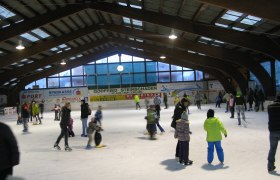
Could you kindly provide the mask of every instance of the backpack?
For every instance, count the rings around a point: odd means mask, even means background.
[[[155,123],[156,118],[155,117],[155,111],[151,109],[148,109],[147,112],[147,122],[148,124],[152,124]]]

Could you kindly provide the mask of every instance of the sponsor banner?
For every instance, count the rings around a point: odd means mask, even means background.
[[[71,98],[69,97],[78,98],[83,98],[88,96],[88,88],[84,87],[80,87],[82,88],[72,88],[54,89],[48,89],[44,90],[44,98],[46,99],[57,98]]]
[[[208,88],[210,91],[213,90],[218,90],[219,91],[224,90],[223,86],[222,85],[219,81],[208,81]]]
[[[122,94],[137,94],[150,93],[154,93],[158,92],[157,86],[147,86],[145,87],[131,87],[119,88],[103,89],[99,89],[89,90],[89,95],[92,96],[105,95]]]
[[[189,91],[204,90],[204,83],[202,82],[189,82],[185,83],[158,83],[157,85],[157,89],[158,89],[162,92],[168,92],[179,91],[177,92],[185,91]]]
[[[24,90],[20,92],[20,103],[29,102],[33,100],[38,101],[40,101],[44,99],[44,90]]]
[[[134,100],[134,94],[127,94],[123,95],[104,95],[94,96],[90,96],[90,102],[99,101],[109,101],[126,100]],[[153,98],[157,93],[142,93],[144,94],[139,94],[139,98],[141,99],[145,99],[147,97],[149,98]]]

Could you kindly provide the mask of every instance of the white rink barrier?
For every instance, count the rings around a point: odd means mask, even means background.
[[[4,115],[9,115],[17,113],[16,112],[16,108],[14,107],[5,107],[4,110]]]

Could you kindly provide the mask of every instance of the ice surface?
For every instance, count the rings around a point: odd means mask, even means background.
[[[146,111],[145,109],[137,110],[133,107],[125,109],[104,109],[103,112],[104,117],[103,122],[104,131],[102,131],[103,143],[108,146],[104,148],[94,148],[91,150],[85,150],[88,138],[80,137],[81,131],[80,111],[73,111],[72,116],[74,120],[74,131],[77,137],[69,138],[69,144],[73,152],[57,151],[53,150],[53,145],[60,132],[59,122],[54,120],[54,112],[48,112],[44,114],[43,125],[33,125],[29,122],[30,134],[22,134],[22,125],[16,125],[16,115],[6,116],[0,116],[0,120],[10,125],[17,138],[21,154],[20,164],[14,168],[14,176],[29,180],[82,180],[91,179],[114,180],[134,180],[151,179],[155,180],[159,179],[163,180],[190,179],[251,179],[258,180],[279,179],[280,159],[280,147],[278,147],[275,164],[277,172],[273,174],[269,174],[266,167],[267,163],[267,156],[269,148],[269,132],[267,126],[267,112],[246,112],[246,117],[249,122],[248,128],[237,127],[237,119],[230,119],[230,114],[225,112],[224,108],[214,108],[213,104],[208,105],[202,105],[202,110],[199,110],[194,106],[189,107],[191,112],[189,118],[191,122],[190,127],[192,132],[190,144],[190,159],[194,161],[193,165],[189,166],[184,166],[177,164],[174,158],[177,140],[174,139],[174,132],[170,126],[172,114],[173,116],[174,106],[167,109],[162,108],[160,123],[167,132],[163,135],[157,135],[157,140],[150,140],[144,135],[146,122],[144,118]],[[203,123],[206,117],[206,112],[209,108],[213,108],[216,116],[223,122],[228,132],[228,137],[223,139],[222,144],[225,155],[225,161],[223,166],[219,164],[216,153],[212,165],[208,165],[207,160],[207,151],[206,134],[203,129]],[[64,140],[60,141],[60,147],[64,150]]]

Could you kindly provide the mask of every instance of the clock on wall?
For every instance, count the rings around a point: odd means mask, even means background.
[[[118,71],[121,72],[125,69],[124,68],[122,65],[118,65],[117,68]]]

